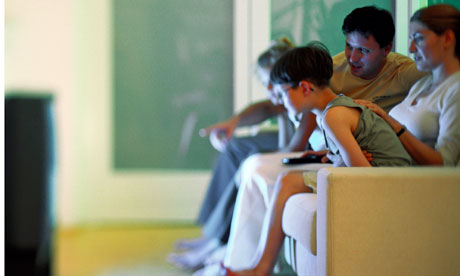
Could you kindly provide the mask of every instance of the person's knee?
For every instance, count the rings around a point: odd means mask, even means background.
[[[299,188],[300,187],[304,185],[303,183],[302,172],[298,171],[288,171],[290,172],[285,172],[281,173],[278,177],[277,184],[279,185],[280,189],[280,193],[285,193],[289,194],[294,191],[298,190]]]
[[[282,172],[278,175],[277,180],[276,182],[281,184],[286,181],[288,181],[288,178],[290,178],[289,173],[290,175],[291,171],[284,171],[286,172]]]
[[[255,153],[246,158],[242,164],[241,167],[243,173],[249,175],[253,174],[261,164],[261,156],[264,154],[256,153]]]
[[[248,175],[259,174],[266,176],[275,177],[277,175],[271,176],[273,172],[277,172],[281,170],[282,166],[282,161],[281,163],[282,155],[279,153],[256,153],[252,154],[246,158],[242,165],[243,167],[243,172]]]
[[[278,176],[278,180],[282,182],[282,183],[286,185],[290,185],[294,182],[298,181],[302,174],[302,172],[294,171],[286,171],[288,172],[283,172]]]

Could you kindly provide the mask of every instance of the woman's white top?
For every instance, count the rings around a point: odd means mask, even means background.
[[[413,135],[426,144],[433,148],[441,154],[445,166],[452,166],[459,165],[460,157],[460,70],[447,79],[433,91],[428,91],[432,83],[433,79],[431,75],[424,77],[414,84],[406,98],[392,109],[389,114],[405,126]]]

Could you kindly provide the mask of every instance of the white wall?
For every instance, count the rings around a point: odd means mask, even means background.
[[[70,196],[68,186],[72,186],[73,178],[73,159],[74,129],[71,123],[75,107],[72,103],[75,102],[74,37],[73,10],[72,2],[68,1],[45,0],[41,1],[5,0],[5,90],[16,89],[22,89],[32,91],[49,91],[54,93],[56,113],[59,114],[56,127],[59,131],[58,135],[59,163],[59,183],[65,181],[68,185],[59,185],[59,191],[66,196],[65,200],[66,204],[59,210],[68,213],[74,204],[74,197]]]
[[[409,56],[409,24],[410,18],[414,12],[423,7],[427,6],[427,0],[400,0],[395,2],[396,6],[395,8],[396,12],[395,17],[395,24],[396,28],[395,39],[395,51],[404,55]]]
[[[15,0],[5,0],[5,89],[25,89],[33,91],[52,91],[55,97],[58,160],[56,186],[58,223],[68,226],[79,224],[99,223],[147,222],[194,219],[209,179],[209,171],[189,173],[174,171],[155,172],[149,171],[122,173],[113,171],[111,167],[111,101],[111,13],[110,0],[91,1],[87,0],[43,0],[37,1]]]
[[[117,223],[128,221],[143,222],[174,220],[192,220],[198,211],[199,203],[204,194],[210,175],[210,171],[190,173],[165,171],[161,172],[146,171],[123,173],[113,171],[111,167],[111,83],[111,0],[42,0],[38,1],[16,0],[5,0],[5,89],[25,89],[33,91],[52,91],[55,97],[58,161],[58,168],[56,186],[58,222],[65,225],[112,222]],[[246,61],[237,55],[235,70],[236,78],[235,91],[240,94],[235,96],[236,110],[240,110],[249,102],[264,97],[263,90],[254,76],[252,64],[259,53],[268,46],[269,32],[261,22],[269,22],[269,0],[234,0],[236,15],[235,49],[246,57]],[[406,6],[424,1],[404,1]],[[400,39],[408,36],[401,34]]]
[[[5,89],[25,89],[33,91],[52,91],[55,97],[58,161],[58,169],[56,185],[58,221],[66,225],[110,222],[137,221],[192,220],[195,216],[209,179],[209,171],[190,173],[175,171],[152,172],[146,171],[123,173],[113,171],[111,167],[111,87],[112,82],[111,75],[111,0],[92,1],[88,0],[43,0],[37,1],[5,0]],[[269,0],[235,0],[235,50],[237,54],[235,61],[235,92],[236,110],[240,110],[249,102],[264,97],[263,91],[253,73],[253,63],[260,52],[268,46],[269,27]]]
[[[256,73],[256,62],[259,55],[269,47],[271,31],[270,28],[270,0],[234,0],[234,19],[233,26],[234,32],[233,36],[234,42],[234,66],[233,70],[234,78],[234,111],[238,112],[244,109],[249,103],[266,99],[267,95]]]

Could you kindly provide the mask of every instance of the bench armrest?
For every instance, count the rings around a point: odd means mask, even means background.
[[[460,275],[460,191],[460,170],[456,168],[423,167],[399,168],[329,168],[321,169],[318,174],[317,247],[317,255],[318,275]]]

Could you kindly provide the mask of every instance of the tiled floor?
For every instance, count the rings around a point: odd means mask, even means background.
[[[188,237],[197,237],[200,232],[199,228],[190,226],[171,226],[167,227],[90,227],[75,229],[61,229],[57,231],[56,246],[54,257],[54,276],[135,276],[146,275],[173,276],[191,275],[193,273],[183,271],[165,262],[166,255],[173,250],[174,242],[178,239]]]

